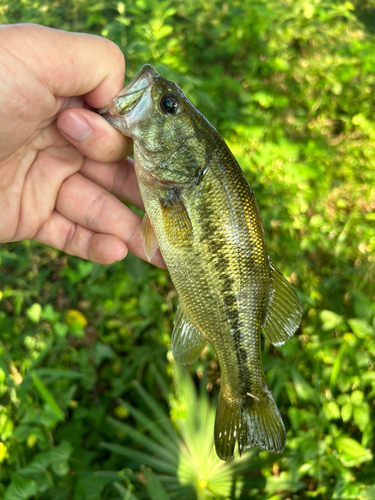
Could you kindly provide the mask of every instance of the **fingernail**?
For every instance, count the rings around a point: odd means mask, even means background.
[[[66,135],[78,142],[82,142],[87,136],[91,130],[88,122],[84,119],[82,115],[78,114],[69,113],[65,113],[59,120],[59,129]]]
[[[119,258],[115,261],[120,261],[124,260],[127,255],[128,251],[126,248],[125,252],[122,257]]]

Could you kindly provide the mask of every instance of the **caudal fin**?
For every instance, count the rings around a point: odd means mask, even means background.
[[[218,405],[216,413],[215,426],[215,445],[217,454],[219,458],[226,461],[233,458],[234,448],[237,440],[240,455],[246,450],[252,447],[258,447],[267,451],[277,453],[283,453],[285,446],[286,438],[284,425],[274,399],[273,395],[266,382],[264,382],[264,392],[259,396],[248,395],[241,406],[233,406],[228,403],[221,393],[219,395]]]

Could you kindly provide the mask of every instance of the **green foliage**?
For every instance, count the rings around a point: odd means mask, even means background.
[[[255,450],[229,464],[219,463],[212,449],[213,417],[220,373],[210,346],[190,369],[194,381],[201,379],[198,396],[189,378],[176,370],[168,352],[176,297],[167,274],[131,257],[108,268],[71,258],[34,243],[24,242],[0,246],[0,499],[88,499],[185,498],[323,499],[370,499],[374,498],[375,298],[375,222],[374,11],[371,1],[340,2],[333,0],[247,0],[230,2],[193,0],[75,1],[0,0],[0,22],[34,22],[64,29],[105,35],[121,47],[127,59],[127,76],[131,78],[143,63],[151,63],[165,76],[176,81],[225,138],[240,163],[258,199],[271,258],[296,287],[305,307],[301,330],[279,350],[264,342],[263,365],[287,428],[287,450],[279,457]]]
[[[38,498],[68,498],[74,492],[77,498],[100,499],[108,481],[95,477],[93,473],[107,461],[98,444],[114,437],[104,424],[106,415],[123,415],[115,399],[131,388],[131,381],[140,378],[146,388],[152,389],[153,382],[142,375],[144,367],[148,361],[164,359],[169,339],[163,332],[171,329],[172,298],[174,294],[165,272],[161,272],[131,256],[125,264],[106,268],[72,258],[67,266],[67,258],[40,245],[25,243],[1,247],[2,295],[0,315],[0,438],[0,483],[9,486],[0,495],[5,493],[5,499],[35,497],[33,488],[37,488]]]
[[[126,447],[117,444],[103,443],[102,446],[109,450],[151,467],[161,474],[156,478],[165,484],[165,490],[170,496],[166,497],[161,494],[160,498],[172,498],[189,500],[209,498],[227,498],[230,494],[235,473],[248,469],[249,461],[234,461],[227,463],[220,461],[214,450],[213,435],[212,431],[215,417],[215,409],[210,404],[203,384],[201,394],[197,397],[196,390],[186,369],[177,366],[174,371],[175,397],[169,390],[165,396],[169,404],[171,420],[161,405],[138,384],[134,385],[139,397],[148,410],[146,414],[125,402],[121,404],[142,428],[147,430],[147,436],[136,430],[131,426],[111,418],[108,419],[108,423],[128,435],[134,442],[142,444],[146,452],[135,451],[133,447]],[[150,486],[156,482],[152,475],[149,482],[145,473],[145,483],[151,498],[157,499],[150,492],[156,489]],[[156,490],[162,491],[161,484]],[[160,383],[160,374],[156,376]]]

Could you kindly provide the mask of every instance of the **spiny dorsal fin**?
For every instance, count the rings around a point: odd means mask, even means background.
[[[141,236],[144,250],[147,257],[150,262],[156,251],[158,247],[158,242],[154,231],[147,213],[145,213],[142,221],[141,232]]]
[[[181,364],[191,364],[198,358],[207,343],[206,339],[204,339],[196,328],[191,323],[187,318],[180,304],[179,303],[174,322],[174,327],[171,340],[172,346],[172,353],[175,360]]]
[[[292,286],[275,266],[269,258],[270,276],[270,287],[268,308],[266,317],[262,328],[265,336],[273,345],[278,346],[284,344],[296,331],[300,323],[302,315],[302,306],[294,289]]]
[[[171,190],[167,197],[161,200],[161,204],[165,234],[170,244],[179,248],[188,246],[191,244],[193,237],[193,231],[191,222],[187,211],[182,200],[180,199],[178,191],[174,190]]]

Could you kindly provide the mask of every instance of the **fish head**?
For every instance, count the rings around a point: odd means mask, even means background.
[[[144,65],[133,79],[113,101],[111,105],[99,111],[112,125],[134,141],[134,153],[136,162],[157,180],[170,183],[183,183],[191,181],[197,177],[204,167],[207,151],[207,142],[202,134],[204,126],[210,126],[206,120],[192,104],[177,85],[159,75],[151,65]]]

